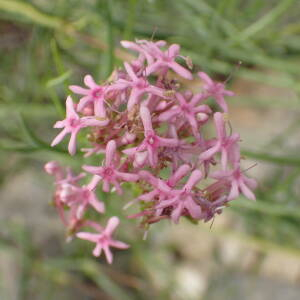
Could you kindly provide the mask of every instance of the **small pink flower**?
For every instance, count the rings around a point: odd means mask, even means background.
[[[201,214],[201,208],[199,204],[197,204],[194,198],[194,194],[192,190],[195,185],[203,178],[203,176],[200,170],[194,170],[191,174],[187,182],[182,189],[178,190],[174,190],[170,193],[170,197],[160,202],[156,207],[156,209],[159,209],[162,213],[162,209],[167,208],[171,209],[171,214],[170,216],[174,223],[178,223],[180,216],[184,215],[186,210],[191,217],[195,219],[200,219],[202,215]]]
[[[64,199],[64,203],[70,207],[76,206],[76,215],[77,219],[82,219],[82,217],[84,213],[88,207],[89,206],[93,207],[98,213],[104,213],[105,209],[104,203],[98,200],[98,199],[95,193],[88,187],[90,186],[83,186],[81,187],[69,187],[73,190],[70,193],[69,197],[61,197]]]
[[[228,112],[228,107],[226,102],[224,98],[224,96],[234,96],[234,92],[225,89],[225,85],[222,83],[218,82],[214,82],[207,74],[203,72],[199,72],[198,75],[204,82],[204,86],[203,87],[207,94],[207,97],[214,97],[219,105],[223,110],[224,112]]]
[[[111,252],[110,247],[112,247],[120,249],[125,249],[129,248],[129,245],[120,241],[115,240],[111,237],[116,228],[119,224],[119,219],[116,217],[111,217],[108,221],[107,225],[105,229],[100,231],[100,233],[78,232],[76,235],[78,238],[90,241],[96,243],[96,246],[93,251],[93,255],[97,257],[101,255],[102,250],[102,248],[104,252],[108,263],[111,264],[113,260],[113,256]]]
[[[203,97],[199,94],[193,96],[189,103],[182,94],[177,92],[175,96],[177,100],[179,105],[175,106],[168,110],[164,112],[159,116],[158,120],[162,122],[168,121],[174,118],[182,117],[185,120],[190,124],[192,131],[194,135],[197,139],[200,139],[198,120],[197,117],[199,113],[207,114],[211,114],[211,109],[206,105],[198,105],[198,103]]]
[[[113,184],[119,194],[122,194],[122,190],[119,181],[123,182],[130,181],[128,182],[137,181],[140,177],[136,174],[127,173],[119,171],[115,164],[116,143],[113,139],[107,143],[106,149],[105,166],[98,167],[85,165],[83,167],[84,170],[90,173],[95,174],[92,181],[89,186],[93,190],[99,182],[103,180],[103,191],[108,192],[110,191],[110,184]]]
[[[145,137],[142,143],[138,147],[134,148],[130,148],[122,151],[128,155],[135,153],[135,162],[141,165],[148,159],[151,166],[154,167],[157,165],[158,159],[158,147],[174,147],[178,145],[178,140],[175,139],[163,138],[157,135],[153,129],[150,112],[148,108],[144,106],[141,106],[140,111],[140,116],[142,120],[144,128],[144,135]],[[141,158],[141,153],[143,155]],[[139,159],[141,161],[136,161]]]
[[[230,189],[228,197],[228,201],[230,201],[238,197],[241,192],[247,199],[254,200],[257,199],[251,190],[256,188],[257,184],[255,180],[251,178],[249,178],[245,176],[240,168],[240,164],[236,163],[233,170],[229,171],[216,171],[210,176],[213,178],[217,179],[230,187]]]
[[[193,79],[191,72],[186,69],[176,62],[175,59],[178,55],[179,57],[180,46],[176,44],[172,44],[164,53],[160,48],[154,46],[153,45],[151,50],[152,54],[157,60],[146,68],[146,76],[148,76],[153,73],[156,72],[162,71],[164,73],[169,69],[171,69],[176,73],[182,77],[186,79],[191,80]]]
[[[135,106],[133,105],[139,104],[140,100],[144,94],[152,94],[160,97],[164,97],[164,93],[163,90],[153,85],[149,84],[149,83],[145,77],[138,77],[130,65],[130,64],[125,62],[124,65],[130,79],[131,80],[120,79],[113,85],[109,88],[112,89],[120,89],[131,88],[130,94],[127,105],[127,110],[129,111]]]
[[[56,137],[51,144],[52,147],[56,145],[61,142],[64,137],[70,132],[71,136],[69,143],[68,149],[70,154],[74,155],[76,151],[76,138],[78,133],[82,128],[90,126],[103,126],[107,125],[108,121],[109,120],[101,121],[93,117],[86,117],[80,118],[74,109],[74,105],[71,97],[69,96],[66,101],[66,119],[55,123],[54,128],[64,128]]]
[[[61,166],[60,166],[58,162],[54,161],[47,162],[44,166],[45,171],[50,175],[55,176],[56,181],[59,180],[61,180],[63,177],[63,170]]]
[[[215,125],[217,133],[217,139],[213,143],[212,147],[205,151],[200,154],[199,159],[200,162],[206,161],[211,159],[217,152],[221,152],[221,164],[224,171],[227,166],[228,158],[232,158],[236,153],[237,142],[238,142],[240,138],[238,134],[235,133],[230,136],[226,135],[225,123],[223,114],[219,112],[215,112],[214,117]]]
[[[84,81],[85,85],[90,89],[86,89],[79,86],[73,85],[69,87],[71,91],[72,91],[77,94],[79,94],[85,96],[81,98],[79,103],[77,106],[77,111],[82,112],[89,104],[93,104],[95,116],[101,117],[102,118],[106,118],[106,111],[104,106],[104,102],[106,93],[106,87],[96,84],[94,80],[91,75],[87,75],[84,77]]]

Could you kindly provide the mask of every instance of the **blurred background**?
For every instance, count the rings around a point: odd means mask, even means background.
[[[300,294],[300,118],[300,2],[296,0],[107,0],[26,0],[0,0],[0,191],[0,300],[25,299],[72,299],[79,300],[108,299],[237,300],[300,299]],[[141,240],[143,234],[136,221],[126,221],[117,199],[105,199],[111,210],[123,216],[123,225],[117,233],[118,237],[132,245],[129,251],[115,251],[114,265],[108,267],[103,258],[96,259],[91,256],[92,244],[81,241],[65,242],[64,229],[51,203],[54,182],[42,170],[45,161],[54,159],[73,166],[78,172],[82,160],[81,153],[71,158],[58,148],[53,149],[48,146],[58,131],[52,129],[53,123],[64,115],[64,104],[70,83],[81,85],[84,74],[90,73],[99,81],[104,80],[125,59],[130,59],[130,54],[120,48],[119,41],[124,39],[155,38],[182,45],[182,53],[193,58],[195,71],[202,70],[221,82],[230,77],[229,86],[238,96],[229,99],[231,124],[243,139],[242,146],[247,168],[258,164],[248,172],[259,181],[256,203],[240,198],[211,224],[194,225],[184,220],[177,226],[164,222],[153,226],[146,241]],[[199,86],[199,82],[193,82],[190,87]],[[134,196],[128,192],[128,199]]]

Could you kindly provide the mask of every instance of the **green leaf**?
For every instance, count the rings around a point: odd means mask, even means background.
[[[243,150],[242,153],[243,156],[244,154],[247,158],[248,157],[264,161],[282,165],[288,165],[298,167],[300,167],[300,158],[296,157],[292,157],[288,156],[287,157],[283,156],[278,156],[267,153],[261,152],[255,152],[247,150]]]
[[[59,85],[60,85],[66,81],[71,75],[73,73],[69,70],[60,75],[47,81],[46,83],[46,87],[49,88]]]

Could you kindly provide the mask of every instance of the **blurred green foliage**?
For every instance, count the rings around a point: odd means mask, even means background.
[[[182,45],[183,53],[193,59],[196,71],[201,69],[223,80],[233,73],[232,82],[243,79],[265,85],[286,88],[292,91],[299,97],[300,87],[300,2],[296,0],[147,0],[84,0],[32,0],[26,1],[0,0],[0,116],[1,120],[0,143],[1,183],[12,174],[33,161],[44,162],[49,159],[61,159],[78,167],[82,158],[78,155],[75,163],[65,153],[65,147],[50,148],[49,143],[55,133],[50,130],[53,123],[64,115],[64,103],[68,90],[69,82],[81,84],[83,74],[90,73],[100,81],[105,79],[115,67],[120,65],[126,54],[119,49],[119,39],[149,38],[165,39]],[[244,155],[279,166],[257,193],[258,203],[250,203],[242,200],[233,205],[233,210],[245,223],[245,234],[296,251],[300,246],[299,237],[300,215],[297,185],[300,173],[300,160],[299,151],[282,151],[277,155],[268,149],[255,152],[245,149]],[[26,281],[37,271],[45,280],[64,285],[73,280],[70,270],[81,273],[87,283],[97,285],[113,299],[159,299],[154,286],[147,287],[135,277],[124,291],[93,263],[95,261],[82,253],[70,254],[69,258],[60,258],[44,262],[30,243],[25,229],[11,227],[16,232],[12,241],[3,239],[2,245],[20,250],[23,269],[21,295],[30,295]],[[146,264],[156,264],[160,267],[160,260],[151,254],[151,245],[132,240],[133,248],[126,259],[140,262],[131,273],[141,273],[147,278]],[[284,137],[289,135],[291,130],[299,130],[299,123],[293,129],[289,128],[269,147],[273,150],[284,148]],[[259,107],[265,100],[239,97],[238,101],[246,105]],[[289,109],[289,102],[279,101],[283,109]],[[237,71],[233,72],[240,61],[243,66]],[[129,262],[123,266],[127,271],[129,267]],[[275,96],[270,105],[278,100]]]

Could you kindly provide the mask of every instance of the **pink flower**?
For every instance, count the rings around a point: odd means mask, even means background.
[[[115,240],[111,237],[116,228],[119,224],[119,220],[118,218],[114,216],[109,219],[107,225],[105,229],[100,231],[100,233],[78,232],[76,235],[78,238],[90,241],[96,243],[96,246],[93,251],[93,255],[97,257],[101,255],[102,250],[102,248],[104,252],[108,263],[111,264],[113,260],[113,256],[111,252],[110,247],[112,247],[120,249],[125,249],[129,248],[129,245],[120,241]]]
[[[198,75],[204,82],[204,86],[203,87],[207,94],[207,97],[214,97],[219,105],[223,110],[224,112],[228,112],[228,108],[227,104],[224,99],[224,96],[234,96],[234,92],[225,89],[225,85],[222,83],[218,82],[214,82],[207,74],[203,72],[199,72]]]
[[[164,112],[159,116],[158,120],[162,122],[168,121],[174,118],[181,117],[189,123],[193,132],[194,136],[198,139],[200,138],[198,121],[197,117],[199,113],[207,114],[211,113],[211,109],[206,105],[198,105],[197,107],[198,102],[202,99],[202,95],[198,94],[192,97],[192,99],[188,102],[182,94],[177,92],[175,96],[179,104],[178,106],[175,106]]]
[[[71,169],[72,168],[67,167],[66,170],[66,174],[65,178],[63,178],[59,180],[56,181],[56,184],[60,184],[61,185],[65,183],[70,184],[74,184],[81,180],[82,178],[86,176],[86,173],[81,173],[77,175],[74,175]]]
[[[217,139],[213,142],[213,146],[200,154],[199,159],[200,162],[206,161],[212,158],[217,152],[221,152],[221,163],[223,170],[225,170],[228,162],[228,158],[235,159],[235,155],[237,154],[236,147],[238,147],[237,144],[240,138],[238,134],[235,133],[230,136],[227,136],[225,127],[224,116],[221,112],[215,112],[214,117],[215,125],[217,133]],[[238,158],[239,160],[239,155]]]
[[[201,208],[199,204],[197,204],[194,198],[194,194],[192,190],[195,185],[203,178],[202,174],[200,170],[194,170],[190,176],[187,182],[182,189],[178,190],[174,190],[170,193],[170,197],[160,202],[155,208],[160,209],[163,213],[162,209],[167,208],[172,211],[170,216],[174,223],[178,223],[180,216],[184,215],[186,210],[192,218],[197,219],[201,219]]]
[[[178,145],[178,140],[174,139],[164,138],[157,136],[153,129],[150,112],[148,108],[144,106],[141,106],[140,111],[140,116],[142,120],[144,128],[144,135],[145,137],[142,143],[138,147],[134,148],[130,148],[122,151],[129,155],[135,153],[135,160],[136,164],[143,165],[147,158],[151,166],[154,167],[157,165],[158,159],[158,147],[174,147]]]
[[[84,170],[90,173],[95,174],[92,181],[89,186],[93,190],[99,182],[103,180],[103,191],[108,192],[110,191],[110,184],[113,184],[119,194],[122,194],[122,190],[119,181],[123,182],[132,181],[137,181],[140,177],[136,174],[121,172],[119,171],[115,164],[116,143],[113,139],[107,143],[106,149],[105,166],[98,167],[85,165],[83,167]]]
[[[55,123],[54,128],[64,128],[56,137],[51,144],[52,147],[56,145],[62,141],[66,134],[70,133],[71,135],[68,148],[70,155],[74,155],[76,151],[76,138],[78,133],[82,128],[90,126],[103,126],[107,125],[108,121],[109,120],[101,121],[93,117],[86,117],[80,118],[74,109],[74,105],[71,97],[69,96],[66,101],[66,119]]]
[[[129,41],[122,41],[120,42],[121,44],[124,48],[132,50],[139,53],[139,56],[137,60],[139,63],[139,67],[142,67],[144,63],[145,59],[146,59],[148,64],[152,64],[154,62],[154,58],[151,54],[148,48],[149,48],[149,44],[147,48],[146,44],[141,40],[140,40],[136,43]],[[159,41],[154,43],[152,42],[149,43],[154,44],[159,47],[164,46],[166,43],[163,41]]]
[[[71,196],[64,201],[69,207],[76,206],[76,218],[81,219],[84,213],[88,207],[89,206],[93,207],[98,213],[104,213],[105,209],[104,203],[98,200],[98,199],[96,195],[89,187],[90,186],[84,186],[80,187],[73,187],[73,190]]]
[[[45,171],[50,175],[55,176],[56,181],[59,180],[61,180],[63,177],[63,171],[61,167],[58,162],[54,161],[47,162],[44,166]]]
[[[138,77],[129,64],[125,62],[124,65],[127,72],[129,76],[130,80],[120,79],[113,85],[109,88],[112,89],[120,89],[131,88],[131,90],[127,105],[127,110],[129,111],[135,106],[133,105],[139,104],[140,100],[144,94],[151,94],[156,95],[160,97],[164,97],[164,95],[163,90],[155,86],[149,84],[149,83],[146,78],[142,77]]]
[[[241,192],[246,198],[247,198],[251,200],[256,200],[255,196],[251,190],[256,188],[257,184],[255,180],[251,178],[246,177],[243,173],[240,168],[240,164],[236,163],[233,170],[229,171],[216,171],[210,176],[213,178],[217,179],[221,182],[229,186],[230,188],[229,194],[227,199],[230,201],[238,197]]]
[[[176,73],[182,77],[186,79],[191,80],[193,79],[191,72],[186,69],[176,62],[175,59],[178,55],[179,57],[180,46],[176,44],[173,44],[164,52],[156,46],[152,44],[151,51],[150,49],[152,56],[153,56],[157,59],[156,62],[155,62],[151,64],[147,67],[145,72],[147,77],[148,76],[155,72],[161,71],[164,73],[169,69],[171,69]]]
[[[79,86],[73,85],[69,87],[71,91],[72,91],[77,94],[79,94],[85,96],[81,98],[79,103],[77,106],[77,111],[82,112],[89,104],[93,104],[95,116],[101,117],[102,118],[106,118],[106,111],[104,105],[105,96],[106,92],[106,87],[96,84],[94,80],[91,75],[86,75],[84,78],[84,82],[86,86],[90,89],[86,89]]]

